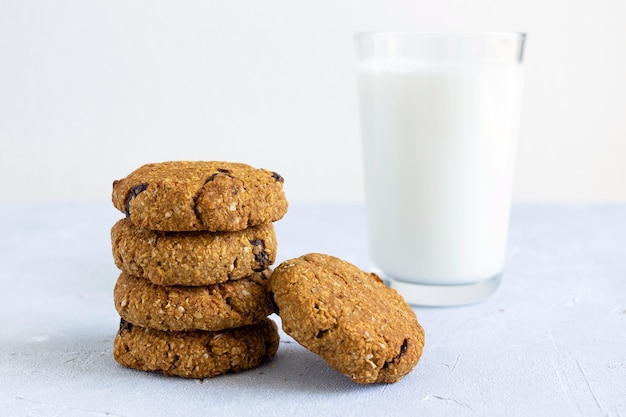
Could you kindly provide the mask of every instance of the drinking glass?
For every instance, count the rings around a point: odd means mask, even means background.
[[[516,146],[523,84],[523,52],[526,35],[522,33],[405,33],[374,32],[354,34],[365,178],[365,192],[371,257],[374,270],[412,305],[447,306],[474,303],[486,299],[497,289],[504,269]]]

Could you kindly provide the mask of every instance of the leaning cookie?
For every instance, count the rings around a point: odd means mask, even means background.
[[[164,285],[209,285],[242,278],[265,269],[275,262],[277,243],[273,224],[264,224],[235,232],[160,232],[136,227],[127,219],[121,219],[110,229],[114,262],[119,269],[130,274],[148,279],[155,284]]]
[[[253,324],[263,320],[273,312],[272,305],[267,301],[266,282],[270,272],[266,270],[246,278],[215,285],[198,287],[180,286],[161,286],[153,284],[146,280],[121,272],[114,289],[114,303],[119,314],[124,320],[143,327],[166,331],[209,330],[213,331]]]
[[[175,332],[167,332],[139,327],[122,319],[119,330],[114,341],[114,359],[123,366],[139,370],[156,372],[161,374],[189,378],[207,378],[227,373],[247,370],[260,365],[262,361],[275,355],[279,342],[279,336],[276,324],[270,319],[265,319],[257,324],[215,332],[205,331]]]
[[[273,294],[284,331],[306,348],[319,355],[334,368],[359,383],[396,382],[412,370],[421,357],[424,344],[424,332],[411,308],[396,291],[385,286],[377,276],[360,270],[355,266],[334,257],[320,254],[311,254],[283,262],[273,272],[269,281],[269,289]]]
[[[135,225],[142,228],[165,231],[234,231],[261,224],[273,222],[282,218],[287,211],[288,205],[283,189],[283,178],[277,173],[263,169],[254,168],[245,164],[229,162],[197,161],[171,161],[144,165],[124,178],[113,182],[112,203]]]

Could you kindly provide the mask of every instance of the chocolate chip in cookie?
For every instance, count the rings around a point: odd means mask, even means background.
[[[114,304],[125,324],[133,323],[140,326],[165,331],[208,330],[215,331],[257,323],[273,313],[273,306],[268,301],[266,284],[270,271],[266,270],[245,278],[207,286],[165,286],[153,284],[148,280],[121,272],[114,289]]]
[[[238,372],[250,369],[259,365],[265,360],[274,356],[279,346],[279,335],[276,324],[270,319],[266,318],[256,324],[218,331],[163,331],[146,328],[135,325],[130,326],[122,324],[124,330],[119,332],[114,339],[114,359],[122,365],[134,369],[187,378],[207,378],[231,372]]]
[[[284,331],[306,348],[319,355],[334,368],[359,383],[396,382],[410,372],[419,361],[424,347],[424,332],[413,310],[396,291],[385,286],[375,274],[365,272],[353,265],[337,258],[321,254],[309,254],[298,258],[285,261],[274,270],[269,281],[269,289],[277,306]]]
[[[257,225],[273,222],[282,218],[287,211],[288,205],[283,189],[284,178],[273,171],[233,162],[207,161],[170,161],[144,165],[131,173],[126,177],[113,183],[112,200],[115,207],[127,216],[135,226],[147,229],[163,231],[236,231]]]
[[[233,232],[166,232],[150,230],[137,227],[127,219],[120,219],[111,229],[112,252],[116,266],[129,274],[145,278],[158,285],[175,285],[196,286],[209,285],[243,278],[266,269],[276,260],[277,242],[273,223],[264,224]]]

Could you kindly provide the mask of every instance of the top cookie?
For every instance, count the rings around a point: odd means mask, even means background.
[[[334,368],[359,383],[396,382],[412,370],[421,357],[424,344],[424,332],[411,308],[396,291],[388,287],[374,274],[367,273],[350,264],[335,257],[319,254],[309,254],[282,263],[274,270],[269,281],[269,289],[273,294],[284,331],[306,348],[319,355]]]
[[[147,229],[163,231],[233,231],[242,230],[248,227],[276,221],[282,218],[287,211],[288,205],[283,189],[283,178],[277,173],[263,169],[258,169],[242,163],[207,161],[171,161],[144,165],[133,172],[123,179],[114,181],[113,185],[112,200],[115,207],[127,216],[134,225]]]

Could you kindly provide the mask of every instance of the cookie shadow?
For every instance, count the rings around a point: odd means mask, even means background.
[[[35,337],[7,345],[0,349],[0,370],[15,375],[19,386],[29,386],[30,391],[42,391],[67,390],[69,386],[95,392],[106,388],[132,386],[135,391],[149,391],[166,387],[170,390],[185,392],[204,392],[209,388],[214,393],[222,393],[221,398],[228,393],[247,394],[253,397],[269,394],[293,398],[305,393],[309,399],[319,396],[340,396],[346,393],[367,392],[373,389],[380,388],[380,384],[361,385],[335,370],[320,357],[306,349],[288,337],[282,336],[277,354],[256,368],[236,373],[226,374],[202,380],[192,380],[130,369],[119,365],[113,358],[113,345],[114,331],[96,331],[91,334],[74,337],[70,335],[45,337]]]

